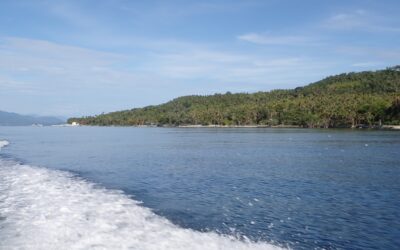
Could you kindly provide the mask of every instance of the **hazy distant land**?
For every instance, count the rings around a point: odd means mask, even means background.
[[[26,115],[22,115],[15,113],[0,111],[0,126],[13,126],[46,125],[56,125],[64,123],[65,121],[59,118],[50,116],[40,116]]]

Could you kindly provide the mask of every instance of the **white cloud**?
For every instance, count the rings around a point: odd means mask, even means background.
[[[381,66],[384,64],[377,62],[357,62],[359,63],[355,63],[350,66],[354,67],[367,68]]]
[[[241,40],[253,43],[267,45],[303,45],[307,44],[314,43],[314,42],[311,38],[303,36],[273,36],[265,34],[253,33],[249,33],[247,34],[241,35],[237,37],[240,41]]]
[[[383,48],[385,47],[379,48],[374,47],[358,46],[343,46],[345,47],[340,47],[336,49],[337,52],[343,54],[359,60],[368,60],[368,62],[373,61],[383,62],[386,64],[400,61],[400,50],[397,48]]]
[[[47,10],[50,14],[61,20],[62,20],[66,23],[71,24],[77,27],[82,28],[88,29],[93,28],[98,28],[104,25],[103,21],[100,25],[98,20],[87,11],[86,11],[80,6],[75,4],[71,1],[59,1],[55,2],[51,1],[47,1],[45,2],[41,2],[40,4],[42,8]]]
[[[356,12],[350,14],[346,13],[342,13],[334,15],[328,19],[329,20],[325,23],[332,28],[345,29],[349,29],[366,26],[368,21],[365,17],[365,16],[364,12]]]
[[[187,50],[177,51],[170,53],[168,52],[153,54],[147,65],[143,65],[142,69],[151,73],[158,74],[162,77],[171,77],[175,79],[181,79],[188,80],[190,86],[190,80],[205,79],[209,81],[222,83],[240,83],[244,84],[241,88],[246,89],[252,84],[264,84],[267,88],[269,84],[288,84],[285,72],[291,72],[292,75],[303,74],[322,66],[306,58],[294,57],[279,57],[271,55],[270,56],[254,54],[243,54],[238,52],[234,53],[224,52],[201,48],[192,48]],[[303,73],[299,72],[303,69]]]
[[[323,22],[323,27],[332,29],[341,30],[349,30],[347,31],[359,30],[373,32],[400,32],[400,28],[397,26],[393,26],[393,20],[390,20],[386,17],[364,10],[360,9],[355,11],[343,13],[339,13],[332,16]]]
[[[273,55],[262,55],[254,53],[229,52],[216,48],[210,48],[206,45],[193,44],[176,41],[163,41],[153,42],[139,39],[135,45],[137,49],[144,48],[146,53],[137,54],[133,52],[129,54],[112,53],[87,49],[40,40],[17,38],[4,38],[0,43],[0,66],[9,76],[13,76],[15,80],[22,79],[26,76],[25,82],[34,83],[47,89],[59,90],[59,88],[74,89],[83,87],[136,86],[146,85],[156,82],[161,83],[184,79],[208,79],[219,82],[229,81],[246,83],[250,79],[255,82],[268,84],[272,74],[284,71],[291,71],[295,69],[312,69],[320,64],[307,58]],[[286,83],[284,76],[280,76],[281,80],[275,83]]]
[[[13,76],[14,80],[18,79],[22,79],[32,85],[36,82],[37,86],[43,89],[52,89],[59,90],[59,88],[72,89],[86,85],[106,83],[113,84],[118,79],[120,72],[114,69],[114,64],[124,60],[124,56],[117,54],[92,50],[73,46],[63,45],[46,41],[40,40],[17,38],[6,38],[1,40],[0,45],[0,66],[5,75]]]
[[[86,49],[81,47],[65,45],[47,41],[43,40],[30,39],[11,37],[1,39],[0,49],[5,53],[11,54],[18,53],[28,53],[25,55],[41,58],[45,58],[50,60],[55,59],[68,60],[81,59],[75,63],[82,63],[90,61],[91,62],[95,61],[101,64],[105,62],[107,63],[111,60],[121,59],[121,56],[117,54],[98,51],[90,49]]]
[[[122,54],[88,49],[46,41],[11,37],[0,39],[0,98],[9,98],[8,105],[15,103],[22,107],[25,99],[35,100],[37,108],[41,110],[41,114],[49,114],[59,107],[60,112],[69,112],[57,114],[67,116],[84,112],[78,108],[84,106],[87,114],[153,104],[184,94],[210,94],[216,92],[235,91],[255,91],[294,86],[304,83],[304,79],[314,78],[316,70],[326,67],[323,63],[306,58],[286,56],[282,57],[277,54],[263,54],[225,51],[217,47],[204,44],[194,44],[177,41],[156,41],[136,40],[135,50],[129,53]],[[14,96],[14,101],[6,96]],[[103,102],[98,99],[108,100]]]

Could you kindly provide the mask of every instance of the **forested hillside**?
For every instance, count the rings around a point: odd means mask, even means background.
[[[103,126],[112,125],[130,126],[135,125],[167,125],[171,126],[182,125],[293,125],[305,127],[349,127],[363,125],[374,126],[384,124],[400,124],[400,65],[383,70],[354,73],[347,73],[328,77],[320,81],[305,86],[289,90],[275,90],[268,92],[259,92],[250,94],[244,93],[233,94],[229,93],[204,96],[197,95],[180,97],[161,105],[145,107],[88,117],[68,119],[70,123],[74,121],[84,125],[99,125]]]

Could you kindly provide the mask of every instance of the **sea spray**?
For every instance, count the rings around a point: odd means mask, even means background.
[[[9,145],[9,142],[5,140],[0,140],[0,151],[1,149],[2,148],[6,146]]]

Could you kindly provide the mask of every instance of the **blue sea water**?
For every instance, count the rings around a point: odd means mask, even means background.
[[[0,159],[47,169],[54,169],[72,173],[74,178],[86,180],[108,190],[121,190],[133,200],[142,202],[141,206],[149,208],[156,214],[167,219],[180,228],[188,228],[201,232],[216,232],[222,235],[231,235],[245,242],[266,242],[295,249],[398,249],[400,245],[400,131],[382,131],[246,128],[151,128],[111,127],[0,127],[0,140],[6,140],[11,143],[0,151]],[[11,211],[1,201],[0,188],[0,232],[10,225],[2,222],[7,220],[1,211]],[[8,186],[15,184],[14,178]],[[5,179],[8,172],[2,172]],[[14,175],[18,178],[18,170]]]

